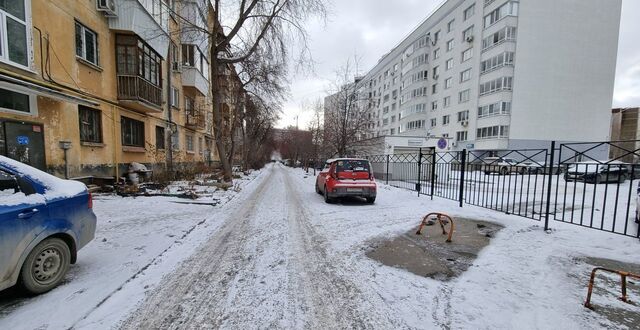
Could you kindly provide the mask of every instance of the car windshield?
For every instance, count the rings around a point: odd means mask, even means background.
[[[370,168],[369,166],[369,162],[365,160],[341,160],[336,162],[336,172],[345,172],[349,171],[356,172],[369,172]]]

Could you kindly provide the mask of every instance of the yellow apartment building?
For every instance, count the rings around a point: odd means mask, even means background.
[[[79,177],[116,177],[123,174],[130,162],[142,163],[157,171],[171,163],[176,169],[203,162],[212,163],[218,160],[213,141],[212,106],[208,61],[209,47],[207,36],[193,28],[185,28],[177,17],[188,18],[189,22],[206,27],[212,23],[212,7],[207,0],[16,0],[0,2],[0,154],[16,159],[60,176]]]

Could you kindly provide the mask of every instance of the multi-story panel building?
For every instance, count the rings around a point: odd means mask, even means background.
[[[372,129],[369,138],[385,137],[386,152],[402,152],[409,147],[434,147],[439,138],[444,137],[449,141],[448,149],[495,150],[531,148],[547,148],[550,141],[584,141],[607,140],[609,131],[608,125],[612,100],[621,7],[621,0],[608,1],[588,0],[578,2],[567,0],[448,0],[427,18],[407,37],[382,58],[366,75],[364,80],[375,102],[371,113],[379,118],[379,124]]]
[[[177,166],[216,159],[213,136],[208,37],[190,25],[194,24],[205,29],[213,25],[212,5],[206,0],[137,0],[93,1],[55,0],[46,1],[17,0],[0,4],[0,154],[13,158],[60,175],[67,169],[70,177],[89,176],[118,176],[132,161],[154,166],[171,162]]]

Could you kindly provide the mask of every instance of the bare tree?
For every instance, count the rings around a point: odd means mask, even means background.
[[[244,168],[261,168],[270,158],[272,153],[275,149],[275,144],[273,140],[273,127],[279,118],[279,109],[275,106],[271,106],[255,96],[248,95],[244,115],[244,124],[242,128],[243,145],[242,149]]]
[[[356,74],[357,60],[351,61],[350,59],[338,72],[329,95],[324,99],[324,146],[329,154],[328,156],[346,156],[350,153],[354,143],[365,138],[373,122],[372,115],[369,110],[373,101],[369,95],[365,85]]]
[[[315,161],[319,160],[323,155],[324,153],[322,149],[324,137],[324,118],[323,105],[322,101],[319,99],[312,104],[311,109],[313,112],[312,118],[308,125],[308,130],[312,133],[311,148],[312,148],[310,157]]]

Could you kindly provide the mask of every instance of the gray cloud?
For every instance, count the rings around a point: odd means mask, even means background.
[[[311,117],[311,112],[305,110],[303,104],[310,104],[313,100],[324,97],[327,93],[330,82],[335,76],[336,70],[350,58],[357,56],[360,60],[360,70],[365,72],[376,64],[380,57],[390,50],[417,26],[421,23],[424,18],[440,4],[442,0],[334,0],[332,11],[326,26],[317,22],[309,22],[308,27],[311,39],[310,46],[316,63],[314,76],[297,75],[291,78],[291,97],[285,105],[280,127],[295,124],[295,116],[300,115],[300,126],[304,128]],[[640,0],[623,0],[623,4],[613,107],[640,106],[640,19]]]

